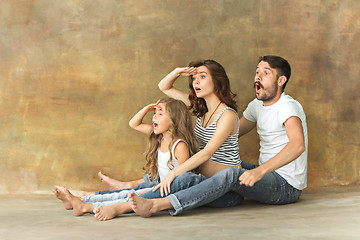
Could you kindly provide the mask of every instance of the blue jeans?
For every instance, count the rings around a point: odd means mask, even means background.
[[[200,183],[207,179],[206,177],[200,174],[196,174],[189,172],[187,172],[182,174],[175,178],[170,187],[171,187],[171,191],[172,193],[187,189]],[[157,189],[155,192],[151,191],[141,194],[141,197],[149,199],[158,198],[162,198],[161,194],[160,193],[160,189]]]
[[[146,188],[150,188],[155,186],[159,184],[159,178],[155,178],[157,179],[151,181],[148,174],[147,174],[143,176],[144,182],[141,183],[137,186],[133,188],[124,189],[118,190],[107,190],[103,191],[95,192],[96,196],[98,194],[109,194],[122,192],[124,190],[132,190],[130,189],[137,190]]]
[[[289,204],[297,201],[301,195],[301,191],[293,187],[276,172],[272,172],[266,175],[252,187],[249,187],[239,184],[239,177],[246,171],[257,167],[257,165],[242,162],[243,168],[235,167],[229,167],[217,173],[210,178],[204,179],[197,184],[189,188],[179,191],[167,196],[171,203],[174,209],[169,210],[171,215],[177,215],[183,211],[205,205],[220,207],[224,207],[233,206],[241,203],[244,197],[268,204]]]
[[[174,179],[174,180],[171,184],[171,192],[175,192],[183,190],[191,187],[207,179],[206,177],[200,174],[196,174],[189,172],[185,172],[187,173],[182,174]],[[138,190],[146,188],[150,188],[155,186],[159,183],[159,179],[157,179],[153,181],[149,181],[146,177],[148,175],[144,175],[144,180],[146,181],[131,189],[136,190]],[[149,199],[160,198],[164,197],[160,195],[160,189],[158,189],[154,192],[151,190],[147,192],[141,194],[141,197]],[[100,195],[105,195],[115,193],[122,193],[120,192],[126,193],[127,190],[132,190],[130,189],[121,189],[123,190],[106,191],[102,191],[94,193],[97,195],[102,194]],[[119,199],[125,197],[120,194],[119,195]],[[111,201],[116,201],[117,199],[112,197]],[[85,201],[89,201],[88,200],[84,198]]]

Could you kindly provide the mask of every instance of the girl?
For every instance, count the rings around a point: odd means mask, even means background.
[[[194,132],[200,143],[200,151],[194,155],[187,161],[171,170],[163,180],[153,190],[160,189],[161,195],[168,195],[171,191],[175,192],[196,184],[210,177],[221,170],[233,166],[240,166],[241,161],[239,156],[238,145],[238,121],[236,100],[234,100],[235,94],[231,91],[229,80],[224,69],[220,64],[213,60],[201,60],[190,62],[189,67],[177,68],[160,81],[159,86],[160,90],[170,97],[178,99],[184,102],[192,111],[197,118],[196,124]],[[179,76],[190,76],[189,81],[190,95],[176,89],[173,85]],[[96,212],[107,220],[113,216],[104,211],[101,209]],[[165,207],[170,208],[176,204],[176,199],[163,198],[169,204]],[[197,175],[189,173],[182,174],[198,167],[201,174]],[[139,197],[130,192],[133,202],[140,202]],[[133,204],[133,209],[136,213],[138,207],[143,203]],[[152,215],[148,212],[153,210],[147,204],[145,207],[149,215]],[[145,193],[141,199],[151,201],[143,198],[148,198]],[[111,206],[114,211],[116,214],[116,205]],[[230,204],[235,205],[241,203],[234,201]]]
[[[161,181],[168,173],[172,169],[183,163],[192,155],[197,151],[197,142],[193,133],[190,114],[184,103],[178,100],[168,98],[159,100],[156,104],[151,104],[146,106],[142,109],[130,120],[129,125],[134,129],[149,135],[149,146],[146,155],[146,162],[144,168],[149,177],[152,181],[159,177]],[[94,208],[101,206],[107,206],[113,204],[127,202],[127,192],[122,192],[110,194],[87,196],[83,196],[81,199],[71,194],[69,190],[65,188],[56,186],[54,192],[57,197],[63,202],[66,209],[73,209],[74,215],[79,216],[85,213],[92,213]],[[155,109],[155,113],[152,119],[152,125],[142,122],[147,113]],[[149,188],[142,189],[136,187],[137,193],[147,192]],[[126,203],[128,211],[132,211],[130,205]]]

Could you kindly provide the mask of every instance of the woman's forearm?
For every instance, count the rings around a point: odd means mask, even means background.
[[[181,175],[181,174],[192,170],[198,167],[205,162],[210,159],[211,155],[202,150],[203,151],[200,151],[194,155],[182,164],[172,170],[174,172],[175,176],[175,177]]]
[[[173,88],[173,85],[176,80],[180,75],[180,74],[176,68],[161,80],[158,85],[159,89],[164,92],[165,91],[170,89]]]

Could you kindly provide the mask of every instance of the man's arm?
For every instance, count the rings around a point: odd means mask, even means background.
[[[242,117],[239,121],[239,138],[244,135],[251,131],[252,129],[256,127],[256,122],[252,122],[248,120],[244,117]]]
[[[264,175],[273,171],[291,162],[299,157],[305,150],[304,136],[301,121],[298,117],[293,116],[286,120],[284,123],[289,142],[280,152],[271,159],[265,163],[254,169],[245,172],[241,175],[239,179],[241,184],[248,186],[252,186],[258,181],[262,179]]]

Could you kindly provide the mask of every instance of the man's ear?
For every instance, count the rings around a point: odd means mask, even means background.
[[[286,82],[287,80],[286,76],[283,75],[279,77],[278,80],[278,86],[282,87]]]

